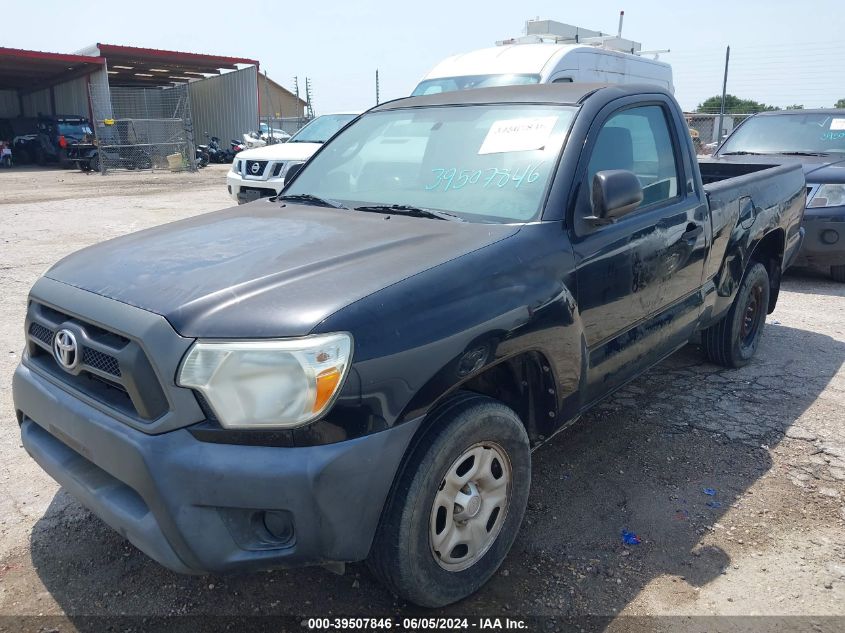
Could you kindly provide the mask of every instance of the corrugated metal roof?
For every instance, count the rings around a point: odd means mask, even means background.
[[[93,71],[102,67],[105,60],[99,57],[83,55],[68,54],[0,47],[0,89],[15,89],[19,90],[36,89],[43,84],[51,82],[70,74],[77,75]]]

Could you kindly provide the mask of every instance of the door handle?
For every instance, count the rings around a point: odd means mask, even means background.
[[[702,225],[693,223],[689,223],[687,226],[687,230],[682,234],[681,239],[689,241],[694,240],[698,238],[698,236],[702,234],[704,229]]]

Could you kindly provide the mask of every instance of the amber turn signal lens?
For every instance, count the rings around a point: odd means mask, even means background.
[[[335,367],[322,372],[317,376],[316,385],[316,396],[312,411],[315,413],[321,410],[331,398],[334,394],[341,376],[340,372]]]

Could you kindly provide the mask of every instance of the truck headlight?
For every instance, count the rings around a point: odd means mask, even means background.
[[[241,162],[240,159],[234,159],[231,166],[231,171],[234,173],[240,173],[241,166]]]
[[[841,206],[845,205],[845,184],[823,184],[818,187],[807,205],[808,208],[820,208],[837,206]]]
[[[183,359],[178,374],[177,384],[198,390],[203,395],[224,428],[293,428],[314,421],[331,406],[341,387],[349,368],[352,349],[352,337],[345,333],[333,333],[293,339],[254,341],[196,341]]]

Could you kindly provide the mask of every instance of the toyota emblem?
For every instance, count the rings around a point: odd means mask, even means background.
[[[54,357],[61,367],[67,371],[71,371],[78,365],[80,357],[76,338],[72,332],[66,329],[61,329],[55,335],[53,342],[53,349]]]
[[[261,167],[259,162],[255,162],[251,164],[250,170],[253,175],[257,175],[260,171]]]

